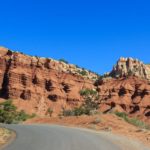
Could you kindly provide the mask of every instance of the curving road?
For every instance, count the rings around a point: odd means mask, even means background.
[[[6,127],[11,129],[15,131],[17,135],[15,140],[9,145],[4,149],[7,150],[120,150],[119,148],[110,141],[102,136],[102,135],[96,133],[78,129],[74,128],[69,128],[60,126],[52,125],[7,125]]]
[[[16,139],[10,144],[5,147],[4,150],[122,150],[122,148],[118,148],[120,147],[113,143],[115,143],[115,138],[110,139],[102,133],[90,132],[92,131],[75,128],[69,128],[61,126],[55,125],[8,125],[4,126],[15,131],[16,133]]]

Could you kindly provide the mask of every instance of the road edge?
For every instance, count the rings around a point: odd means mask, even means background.
[[[50,124],[27,124],[30,125],[51,125],[58,126],[66,128],[78,129],[78,130],[90,132],[98,134],[102,134],[105,139],[107,139],[114,144],[118,146],[123,150],[134,150],[132,149],[141,150],[149,150],[149,147],[144,144],[138,140],[127,137],[123,135],[118,134],[107,131],[97,130],[90,128],[81,127],[69,125],[53,124],[54,123]],[[124,147],[124,148],[122,147],[123,145]],[[121,138],[121,142],[120,140]]]
[[[1,127],[4,128],[10,131],[11,133],[10,137],[8,138],[6,143],[1,145],[0,148],[0,150],[3,150],[13,142],[16,138],[16,136],[17,136],[15,131],[5,127]]]

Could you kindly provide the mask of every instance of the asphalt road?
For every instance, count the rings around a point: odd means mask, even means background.
[[[7,125],[6,127],[15,131],[16,133],[16,138],[12,143],[5,147],[5,150],[120,150],[120,148],[112,142],[102,135],[100,134],[84,130],[75,128],[70,128],[54,125]]]

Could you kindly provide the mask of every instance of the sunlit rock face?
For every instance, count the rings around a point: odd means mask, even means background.
[[[30,113],[35,113],[40,116],[46,116],[49,108],[53,109],[53,116],[56,116],[63,112],[61,110],[75,108],[83,103],[83,99],[80,95],[80,91],[83,89],[96,89],[99,94],[99,108],[101,112],[107,113],[113,111],[120,111],[125,112],[130,115],[148,119],[150,118],[150,85],[149,81],[150,77],[150,66],[146,65],[139,61],[131,58],[122,58],[118,61],[116,66],[113,68],[112,72],[107,74],[107,77],[102,78],[96,82],[94,81],[98,78],[96,74],[87,71],[77,67],[74,65],[67,64],[52,59],[35,57],[28,56],[18,52],[14,52],[0,46],[0,96],[1,100],[8,99],[12,99],[14,103],[20,110],[22,109]],[[80,73],[84,70],[84,75]]]
[[[103,112],[119,111],[124,112],[132,116],[136,116],[147,119],[150,118],[150,85],[148,81],[147,80],[132,76],[128,77],[124,77],[115,79],[113,78],[104,82],[99,82],[101,83],[97,84],[97,88],[99,92],[101,104],[100,105],[100,110]]]
[[[82,102],[82,98],[81,98],[79,93],[81,89],[86,88],[92,88],[94,87],[93,83],[95,81],[91,79],[94,77],[97,78],[97,76],[93,73],[86,71],[87,72],[86,76],[83,76],[78,73],[78,69],[83,70],[80,68],[76,68],[75,65],[71,65],[51,59],[47,58],[31,57],[18,52],[14,52],[0,46],[0,97],[4,99],[13,99],[14,103],[17,105],[19,109],[23,109],[30,113],[36,113],[39,115],[45,115],[48,109],[49,108],[53,109],[54,115],[61,113],[62,109],[66,109],[78,106]]]
[[[150,81],[150,65],[146,65],[142,62],[136,59],[130,58],[125,58],[121,57],[118,61],[116,65],[114,67],[111,73],[109,74],[114,77],[119,77],[132,76],[130,75],[140,77],[144,79],[146,79]]]

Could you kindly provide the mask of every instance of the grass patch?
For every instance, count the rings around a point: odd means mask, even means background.
[[[10,137],[12,133],[10,130],[4,128],[0,128],[0,146],[1,146],[7,142]]]
[[[35,117],[34,113],[33,115],[26,114],[25,111],[21,110],[22,111],[17,111],[17,107],[14,105],[13,104],[11,100],[6,100],[5,102],[1,103],[0,104],[0,123],[4,123],[9,124],[16,123],[14,124],[24,121],[28,120],[27,119]]]
[[[137,127],[144,129],[150,130],[150,126],[146,124],[146,123],[142,121],[137,118],[129,118],[126,113],[122,112],[115,112],[115,115],[121,118],[122,118],[127,122]]]

